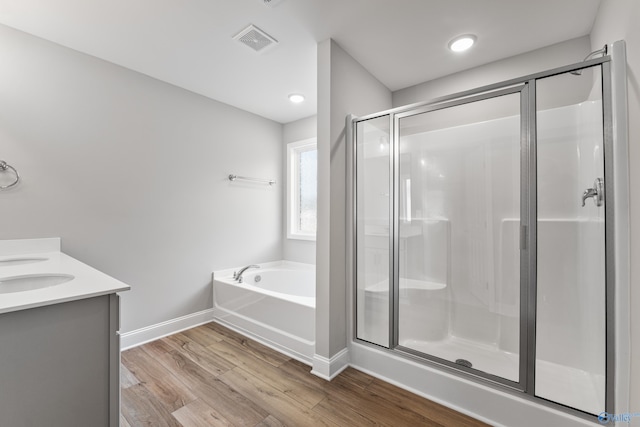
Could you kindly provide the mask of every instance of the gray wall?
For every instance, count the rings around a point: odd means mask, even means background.
[[[282,258],[282,125],[114,65],[0,25],[0,158],[17,167],[24,181],[13,190],[0,193],[0,239],[61,236],[63,251],[131,285],[133,290],[122,295],[122,330],[126,332],[212,307],[211,270]],[[278,186],[231,183],[225,178],[229,173],[276,179]]]
[[[585,56],[592,51],[589,36],[585,36],[487,64],[464,71],[399,90],[393,93],[393,106],[397,107],[417,102],[429,101],[430,99],[484,86],[569,64],[582,61]],[[587,97],[591,88],[591,82],[584,79],[584,85],[583,90],[563,101],[555,101],[555,106],[571,104],[582,101]],[[558,90],[559,95],[567,91]]]
[[[627,87],[628,93],[630,188],[630,259],[631,269],[630,273],[631,339],[631,376],[629,380],[631,385],[629,411],[638,413],[640,406],[640,310],[640,262],[640,202],[640,170],[637,166],[640,162],[640,97],[640,24],[640,2],[633,0],[603,0],[591,34],[592,50],[599,49],[606,43],[612,43],[618,40],[626,40],[627,50]],[[640,426],[640,417],[634,417],[631,422],[631,426]]]
[[[283,191],[283,216],[282,220],[283,228],[283,259],[291,261],[311,264],[315,264],[316,260],[316,242],[314,241],[287,238],[287,228],[286,208],[287,204],[286,197],[286,187],[284,187],[287,174],[287,144],[317,137],[317,116],[313,116],[288,123],[283,126]]]
[[[346,298],[346,154],[345,121],[347,114],[361,115],[391,108],[391,92],[348,54],[334,40],[325,40],[318,45],[318,229],[316,269],[316,354],[329,359],[347,346]]]

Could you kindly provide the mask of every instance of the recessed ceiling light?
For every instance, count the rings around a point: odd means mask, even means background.
[[[457,37],[450,41],[448,45],[449,49],[455,52],[462,52],[467,50],[473,46],[477,38],[476,35],[468,34]]]
[[[291,102],[296,103],[300,103],[304,101],[305,99],[305,97],[301,94],[290,94],[288,97]]]

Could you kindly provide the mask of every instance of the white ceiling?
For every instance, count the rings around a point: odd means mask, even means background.
[[[265,6],[261,0],[0,0],[0,23],[117,64],[200,94],[282,123],[313,115],[316,111],[316,44],[331,37],[392,91],[462,70],[573,38],[589,34],[601,0],[275,0],[276,6]],[[277,46],[259,54],[233,40],[233,36],[250,24],[254,24],[279,41]],[[465,33],[475,33],[479,40],[473,50],[463,54],[454,54],[445,47],[452,37]],[[304,93],[306,102],[294,106],[287,100],[287,94]]]

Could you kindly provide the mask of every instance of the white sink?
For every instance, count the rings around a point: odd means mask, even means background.
[[[74,275],[62,274],[36,274],[32,275],[13,276],[4,278],[0,278],[0,294],[20,292],[28,291],[56,286],[65,283],[74,279]]]
[[[12,266],[26,264],[35,263],[39,262],[46,261],[49,259],[47,258],[9,258],[11,259],[6,259],[0,260],[0,267],[7,266]]]

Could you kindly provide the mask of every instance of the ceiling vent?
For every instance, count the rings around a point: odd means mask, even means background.
[[[277,44],[277,40],[255,26],[254,25],[250,25],[232,38],[247,46],[256,52],[262,52]]]

